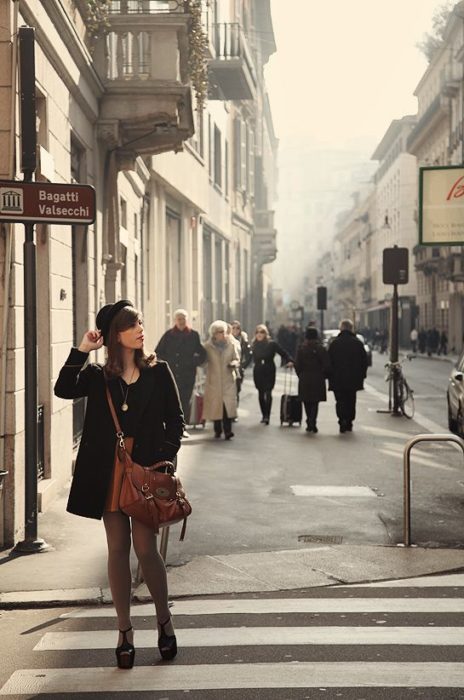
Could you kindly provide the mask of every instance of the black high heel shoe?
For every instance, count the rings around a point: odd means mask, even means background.
[[[127,640],[127,633],[133,629],[132,626],[125,630],[119,630],[123,637],[121,645],[118,646],[115,651],[116,655],[118,668],[123,669],[130,669],[134,666],[135,653],[135,649],[134,645]]]
[[[163,623],[158,622],[158,626],[160,629],[160,633],[158,639],[158,646],[161,656],[165,660],[172,660],[176,656],[177,652],[177,641],[175,635],[166,635],[164,628],[170,621],[172,617],[170,617]]]

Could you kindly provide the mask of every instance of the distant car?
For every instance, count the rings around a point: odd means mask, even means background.
[[[323,331],[322,344],[323,342],[324,347],[328,348],[333,339],[338,336],[340,331],[337,329],[329,329]],[[356,337],[362,342],[367,355],[368,367],[372,366],[372,350],[368,343],[366,343],[364,336],[361,334],[357,333]]]
[[[448,425],[450,431],[464,437],[464,352],[456,364],[451,371],[448,383],[447,394],[448,418]]]

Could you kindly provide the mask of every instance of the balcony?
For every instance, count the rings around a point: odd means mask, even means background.
[[[420,118],[407,138],[407,151],[415,156],[418,150],[423,142],[442,119],[450,115],[450,108],[449,99],[442,94],[438,94]]]
[[[221,23],[213,25],[213,44],[215,57],[211,59],[209,66],[210,72],[210,99],[223,100],[250,100],[255,98],[257,85],[256,71],[246,37],[239,23]]]
[[[180,150],[184,141],[193,135],[194,129],[190,87],[188,73],[188,25],[189,15],[185,13],[182,0],[112,0],[110,4],[109,25],[107,35],[99,39],[95,47],[95,65],[105,89],[101,102],[99,125],[99,137],[111,148],[117,148],[119,154],[128,158],[129,162],[139,155],[153,155],[165,151]]]
[[[255,212],[254,222],[255,220],[255,232],[252,239],[253,256],[259,267],[272,262],[276,259],[277,253],[277,249],[276,242],[277,232],[274,226],[274,211],[264,210],[259,210]]]
[[[454,249],[450,248],[448,253],[445,258],[440,259],[443,263],[441,271],[443,277],[448,280],[454,282],[464,282],[464,256],[462,247]]]

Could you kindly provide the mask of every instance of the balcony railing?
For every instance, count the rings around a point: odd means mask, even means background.
[[[221,92],[225,99],[237,100],[254,98],[257,83],[255,67],[245,34],[239,23],[218,23],[213,26],[213,44],[215,57],[210,61],[210,70],[217,87],[220,89],[220,93],[216,93],[213,88],[211,97],[218,100]]]
[[[193,133],[193,119],[188,62],[189,49],[188,34],[189,16],[184,10],[184,3],[179,0],[111,0],[107,35],[98,40],[95,49],[94,60],[105,89],[101,102],[99,125],[100,136],[112,149],[117,148],[127,152],[128,159],[123,167],[129,167],[131,158],[138,155],[152,155],[169,150],[178,150]]]
[[[110,14],[136,14],[183,13],[187,10],[183,0],[111,0],[109,7]]]

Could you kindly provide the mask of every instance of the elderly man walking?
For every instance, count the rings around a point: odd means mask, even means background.
[[[350,319],[341,320],[339,335],[330,342],[328,351],[331,365],[329,384],[329,389],[335,392],[336,410],[341,434],[352,430],[356,409],[356,392],[363,389],[363,384],[367,371],[367,356],[363,344],[354,333],[354,326]]]
[[[173,374],[178,388],[185,421],[189,424],[190,403],[196,376],[196,368],[206,360],[206,353],[201,343],[199,334],[188,325],[188,315],[185,309],[177,309],[174,313],[174,326],[163,335],[155,349],[157,356],[168,363]],[[188,433],[184,433],[184,437],[188,437]]]

